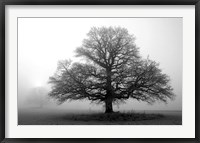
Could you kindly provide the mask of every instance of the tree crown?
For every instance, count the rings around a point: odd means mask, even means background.
[[[78,57],[84,57],[91,62],[87,63],[72,63],[66,60],[59,62],[56,74],[50,78],[49,82],[53,84],[52,91],[48,94],[52,97],[56,99],[61,103],[65,102],[67,100],[77,100],[86,99],[100,103],[110,100],[116,103],[132,98],[141,101],[147,102],[151,104],[158,100],[166,103],[168,99],[174,99],[173,89],[169,84],[170,79],[167,75],[162,73],[161,69],[159,69],[159,64],[149,59],[142,59],[139,55],[138,49],[136,45],[134,36],[129,34],[127,29],[119,27],[103,27],[99,28],[93,27],[87,35],[88,37],[83,40],[82,46],[77,48],[76,51]]]

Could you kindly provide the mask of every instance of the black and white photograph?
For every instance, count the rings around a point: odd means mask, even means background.
[[[18,125],[182,125],[182,94],[183,48],[183,19],[180,17],[18,17],[17,22],[17,105]]]

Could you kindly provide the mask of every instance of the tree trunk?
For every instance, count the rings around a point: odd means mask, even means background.
[[[113,111],[112,103],[113,99],[112,87],[111,82],[112,84],[111,75],[111,68],[107,68],[106,70],[107,74],[107,93],[105,101],[105,113],[112,113]]]
[[[112,101],[113,100],[106,100],[105,103],[105,113],[112,113],[113,112]]]

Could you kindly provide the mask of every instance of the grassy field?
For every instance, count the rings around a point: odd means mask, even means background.
[[[84,111],[80,112],[74,111],[68,112],[61,110],[47,110],[41,109],[37,108],[39,109],[33,109],[24,111],[20,111],[18,114],[18,124],[21,125],[182,125],[182,115],[181,111],[132,111],[120,112],[109,114],[105,114],[101,112],[97,111],[92,111],[88,112]]]

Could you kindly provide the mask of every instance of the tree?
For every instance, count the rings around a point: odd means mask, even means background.
[[[105,103],[105,113],[109,113],[113,112],[113,103],[119,103],[130,98],[140,101],[144,101],[150,104],[154,103],[157,100],[162,101],[166,103],[168,99],[174,99],[173,89],[169,84],[170,79],[167,75],[162,73],[161,69],[158,68],[159,64],[149,59],[142,59],[135,44],[135,40],[133,36],[128,33],[127,29],[119,27],[105,27],[97,28],[93,27],[87,35],[87,39],[84,39],[82,46],[76,49],[76,57],[84,57],[88,62],[73,63],[67,60],[59,61],[57,71],[54,76],[50,77],[49,83],[53,84],[52,89],[49,95],[62,103],[68,100],[78,100],[87,99],[93,102],[101,103]]]
[[[48,95],[47,97],[48,93],[48,90],[43,87],[34,87],[36,88],[32,88],[29,92],[26,97],[26,103],[30,106],[43,108],[44,106],[48,104],[48,98],[47,100]]]

